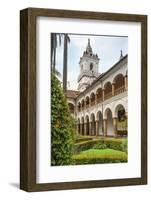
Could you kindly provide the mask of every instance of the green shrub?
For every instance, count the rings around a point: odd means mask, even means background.
[[[74,152],[77,153],[78,153],[85,150],[92,149],[103,149],[107,148],[117,150],[126,152],[127,147],[126,145],[126,141],[125,143],[126,139],[124,138],[125,139],[111,138],[100,138],[102,139],[97,138],[96,139],[87,141],[82,141],[78,143],[77,142],[74,146]]]
[[[101,150],[89,149],[91,150],[84,151],[79,154],[73,156],[74,162],[74,164],[78,165],[83,164],[91,164],[108,163],[120,163],[127,162],[127,154],[124,152],[108,149]]]
[[[75,144],[74,147],[74,153],[78,153],[85,150],[93,148],[94,145],[100,142],[100,139],[96,139],[96,140],[83,141]]]
[[[63,165],[67,165],[72,164],[73,147],[75,130],[73,127],[75,127],[74,121],[69,111],[68,105],[62,89],[59,80],[52,73],[51,86],[51,164],[52,166]]]
[[[103,142],[106,144],[107,148],[108,148],[121,151],[125,151],[123,148],[123,143],[126,139],[125,138],[121,139],[115,138],[104,138]],[[125,147],[126,149],[126,146]]]
[[[125,141],[124,139],[121,145],[122,151],[126,152],[127,154],[128,146],[128,142],[126,138]]]
[[[106,149],[107,147],[108,146],[104,143],[98,142],[100,143],[94,144],[93,149]]]

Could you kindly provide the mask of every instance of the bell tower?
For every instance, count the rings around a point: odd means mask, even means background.
[[[100,75],[98,71],[99,64],[99,60],[98,55],[93,53],[92,48],[90,43],[90,39],[88,39],[88,43],[86,49],[83,53],[83,55],[80,59],[79,63],[80,69],[80,73],[78,77],[78,90],[82,91],[81,92],[85,90],[96,78]]]

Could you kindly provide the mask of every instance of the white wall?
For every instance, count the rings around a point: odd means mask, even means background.
[[[6,0],[1,2],[0,11],[0,19],[1,23],[0,30],[0,92],[0,136],[1,134],[0,143],[0,198],[3,199],[27,200],[31,199],[35,200],[48,199],[74,199],[103,199],[107,200],[112,198],[117,200],[137,199],[144,199],[146,200],[151,198],[151,151],[151,138],[149,135],[149,146],[149,186],[120,187],[116,188],[94,189],[85,190],[63,191],[53,192],[31,193],[26,193],[17,189],[19,177],[19,10],[28,7],[39,7],[54,8],[67,9],[88,10],[108,12],[137,13],[148,14],[149,28],[148,36],[151,34],[151,24],[150,20],[151,14],[151,9],[150,0],[98,0],[78,0],[74,1],[68,0],[38,0],[34,1],[24,0],[15,0],[11,1]],[[151,40],[149,36],[148,42],[149,56],[151,53]],[[151,84],[150,69],[148,70],[149,76],[148,83]],[[151,112],[149,114],[149,119],[151,119]],[[148,55],[148,57],[150,66],[150,58]],[[149,112],[151,109],[149,105]],[[149,95],[150,97],[150,90]],[[149,131],[150,133],[150,126]]]

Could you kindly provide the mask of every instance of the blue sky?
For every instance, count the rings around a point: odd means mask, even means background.
[[[77,78],[79,74],[80,69],[79,64],[80,57],[83,55],[83,51],[85,51],[88,42],[88,38],[90,38],[91,48],[92,46],[93,53],[97,54],[100,59],[99,66],[99,73],[102,73],[106,71],[110,68],[119,60],[120,54],[120,50],[124,51],[123,52],[123,55],[127,54],[128,50],[128,37],[105,36],[80,35],[69,34],[70,39],[70,43],[68,45],[68,71],[67,78],[68,82],[67,86],[69,90],[70,89],[77,90],[78,83],[77,82]],[[62,74],[63,70],[63,38],[62,41],[62,45],[57,47],[56,60],[56,67],[58,71]]]

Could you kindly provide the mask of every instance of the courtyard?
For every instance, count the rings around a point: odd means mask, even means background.
[[[124,163],[128,161],[127,146],[127,137],[122,137],[116,138],[110,137],[90,136],[77,136],[74,146],[74,151],[73,160],[75,165],[85,164],[114,163]]]

